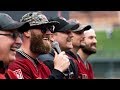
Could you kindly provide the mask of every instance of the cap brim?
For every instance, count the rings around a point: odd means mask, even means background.
[[[18,31],[22,33],[28,31],[30,27],[30,25],[27,21],[27,23],[23,23],[19,28],[18,26]]]
[[[74,32],[76,32],[81,31],[79,32],[84,31],[91,29],[92,28],[91,25],[88,25],[84,26],[78,26],[80,27],[75,30],[72,31]]]
[[[57,21],[48,21],[50,22],[46,22],[39,25],[54,25],[61,24]]]
[[[59,31],[64,32],[70,30],[74,30],[78,28],[79,26],[79,24],[69,24],[67,25],[61,29],[57,31]]]
[[[87,31],[85,30],[88,30],[92,28],[91,25],[88,25],[86,26],[81,30]]]
[[[28,30],[29,30],[30,25],[28,24],[30,23],[24,22],[16,22],[12,23],[9,25],[5,27],[4,26],[4,30],[16,30],[16,29],[20,32],[24,32]]]

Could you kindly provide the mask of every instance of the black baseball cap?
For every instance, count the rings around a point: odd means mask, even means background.
[[[30,26],[29,23],[23,22],[19,22],[12,19],[12,17],[5,13],[0,13],[0,29],[1,31],[5,31],[16,30],[17,28],[18,32],[23,32],[28,30]]]
[[[59,23],[60,24],[56,24],[55,27],[54,32],[65,32],[69,30],[74,30],[78,28],[79,26],[79,24],[77,23],[68,23],[66,19],[62,17],[53,17],[55,18],[50,18],[49,21],[58,21]]]
[[[82,31],[83,32],[88,30],[92,28],[91,25],[80,25],[78,29],[72,31],[75,32],[81,32]]]
[[[73,32],[83,32],[92,28],[91,25],[81,25],[79,21],[76,19],[69,19],[68,22],[71,23],[79,23],[79,27],[78,28],[73,30]]]

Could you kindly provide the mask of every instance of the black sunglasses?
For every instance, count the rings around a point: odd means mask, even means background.
[[[13,38],[14,39],[16,39],[18,37],[22,38],[22,34],[20,33],[11,33],[9,34],[0,34],[0,35],[9,36]]]
[[[42,33],[47,33],[45,32],[50,31],[52,34],[54,32],[55,26],[53,25],[43,25],[39,26],[31,26],[30,29],[40,29]]]
[[[52,33],[54,32],[55,26],[51,25],[53,26],[44,26],[40,27],[40,28],[42,32],[42,33],[46,33],[47,29],[48,30]]]

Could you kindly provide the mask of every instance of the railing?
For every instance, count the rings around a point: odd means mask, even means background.
[[[91,61],[95,61],[93,60],[99,59],[104,60],[102,59],[106,60],[110,59],[111,60],[120,60],[120,50],[106,50],[108,51],[104,50],[99,50],[99,52],[98,50],[96,54],[90,56],[89,59]]]

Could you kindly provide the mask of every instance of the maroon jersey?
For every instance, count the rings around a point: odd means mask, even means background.
[[[11,70],[13,70],[15,74],[16,74],[19,79],[35,79],[39,78],[40,79],[44,79],[48,78],[51,73],[49,69],[44,63],[39,60],[34,59],[26,54],[24,53],[17,52],[16,56],[16,60],[10,64],[8,68]]]
[[[3,61],[0,61],[0,79],[5,79],[5,69]]]
[[[7,69],[7,67],[5,67],[3,61],[0,61],[0,79],[19,79],[17,77],[12,70]]]
[[[80,58],[79,60],[75,60],[76,63],[78,67],[78,78],[85,79],[93,79],[94,78],[94,74],[91,66],[89,62],[86,62],[86,66],[84,63]]]
[[[93,79],[94,77],[94,73],[92,69],[91,65],[87,60],[86,65],[84,63],[78,55],[74,55],[71,51],[68,51],[66,52],[69,57],[75,62],[78,68],[77,72],[78,70],[78,78],[81,79]]]

